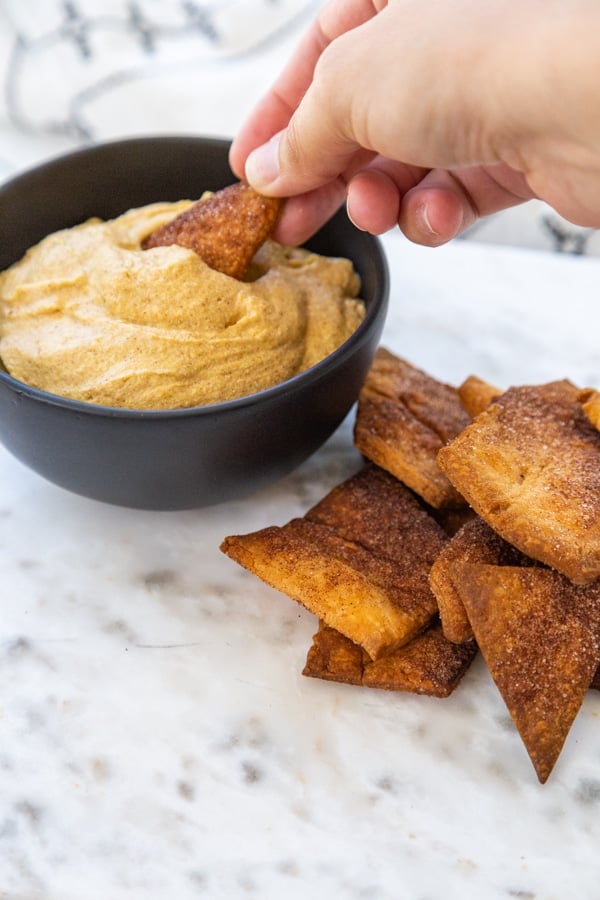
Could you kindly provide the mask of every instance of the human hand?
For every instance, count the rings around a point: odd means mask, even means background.
[[[362,229],[378,234],[398,224],[410,239],[430,246],[446,242],[480,217],[538,195],[577,224],[600,226],[600,120],[596,114],[599,86],[593,74],[597,59],[600,11],[594,0],[524,0],[517,9],[505,0],[452,0],[429,0],[425,13],[420,0],[330,0],[269,93],[260,102],[232,145],[231,162],[234,171],[264,193],[289,197],[276,236],[285,243],[299,243],[317,229],[346,198],[350,217]]]

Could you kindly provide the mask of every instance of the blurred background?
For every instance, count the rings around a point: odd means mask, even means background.
[[[324,0],[80,0],[0,0],[0,181],[44,159],[89,143],[134,135],[193,133],[232,138],[252,105],[279,70]],[[600,255],[600,235],[595,230],[575,227],[541,203],[534,202],[480,221],[463,238],[571,254]]]

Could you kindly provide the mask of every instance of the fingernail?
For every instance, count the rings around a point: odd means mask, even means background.
[[[419,225],[422,230],[432,236],[439,237],[439,233],[432,226],[430,220],[427,206],[424,204],[416,208],[416,216]]]
[[[361,226],[357,224],[352,215],[350,206],[347,202],[346,207],[346,212],[348,217],[350,221],[354,227],[361,231],[366,231]]]
[[[279,177],[279,146],[281,134],[277,134],[267,142],[250,153],[246,161],[245,173],[247,179],[251,186],[258,190],[269,186]]]

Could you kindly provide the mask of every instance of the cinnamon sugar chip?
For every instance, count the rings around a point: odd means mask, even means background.
[[[363,648],[333,628],[320,621],[318,631],[313,637],[313,642],[308,651],[306,662],[302,675],[354,685],[361,685],[364,668],[372,661]]]
[[[524,743],[541,783],[545,782],[554,766],[600,661],[600,585],[575,586],[557,572],[544,568],[513,567],[463,563],[455,582],[468,614],[478,645]]]
[[[366,687],[447,697],[457,685],[480,648],[542,784],[549,778],[588,688],[600,687],[600,391],[581,391],[568,381],[500,390],[471,375],[457,390],[434,379],[384,349],[379,349],[360,395],[354,435],[356,446],[370,462],[356,475],[336,487],[302,517],[249,534],[225,537],[221,550],[270,585],[305,606],[321,620],[302,671],[305,676]]]
[[[358,473],[332,489],[326,496],[305,513],[305,519],[329,526],[341,537],[359,543],[377,556],[388,557],[400,566],[410,568],[415,560],[419,568],[428,569],[447,542],[447,536],[424,507],[405,486],[387,472],[373,464],[367,464]]]
[[[483,519],[507,541],[529,556],[560,571],[576,584],[588,584],[600,576],[600,434],[585,416],[578,401],[578,389],[566,380],[540,386],[511,388],[499,397],[470,425],[437,455],[440,466],[455,486]]]
[[[501,538],[481,518],[475,518],[463,526],[443,549],[432,566],[430,573],[430,584],[437,599],[443,631],[446,638],[451,641],[459,643],[473,639],[473,632],[456,583],[460,578],[460,563],[473,563],[492,564],[498,566],[530,566],[535,565],[532,560]]]
[[[355,444],[362,454],[397,477],[434,507],[464,505],[464,501],[439,468],[436,458],[439,449],[452,439],[469,423],[470,419],[459,399],[456,389],[435,379],[384,349],[379,348],[360,394],[354,433]]]
[[[459,646],[451,643],[444,638],[440,624],[436,622],[401,648],[375,661],[371,660],[362,648],[329,626],[322,625],[313,638],[313,644],[309,650],[303,675],[333,681],[392,691],[405,691],[439,697],[448,697],[458,684],[475,656],[477,649],[475,641]]]
[[[212,268],[236,279],[242,278],[253,256],[272,232],[281,210],[282,200],[263,196],[244,183],[236,183],[202,199],[181,214],[152,233],[143,243],[143,249],[175,244],[191,249]]]
[[[427,625],[437,612],[437,605],[428,583],[428,573],[433,561],[447,540],[447,536],[403,485],[376,467],[369,466],[334,490],[302,518],[296,518],[282,527],[272,526],[250,534],[226,537],[221,546],[222,551],[270,585],[289,596],[362,647],[374,659],[406,643]]]
[[[502,390],[488,383],[475,375],[470,375],[457,389],[458,395],[462,405],[473,419],[486,409],[496,398],[502,394]]]
[[[590,388],[583,391],[579,394],[579,401],[582,405],[582,408],[589,420],[597,430],[600,430],[600,391]]]

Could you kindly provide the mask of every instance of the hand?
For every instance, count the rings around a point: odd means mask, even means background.
[[[421,0],[332,0],[323,10],[269,93],[257,106],[233,143],[230,161],[235,172],[266,194],[290,197],[275,235],[285,243],[300,243],[313,232],[347,199],[348,213],[359,228],[379,234],[397,224],[414,241],[432,246],[446,242],[480,217],[537,196],[552,204],[562,215],[581,225],[600,226],[600,85],[594,73],[600,49],[600,8],[594,0],[523,0],[517,7],[509,0],[429,0],[425,8]]]

